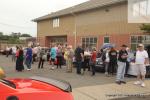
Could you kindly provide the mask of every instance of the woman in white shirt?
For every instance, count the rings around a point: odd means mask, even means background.
[[[109,53],[110,49],[108,48],[106,51],[106,56],[105,54],[106,58],[104,64],[105,62],[105,75],[108,76],[109,63],[110,62]]]

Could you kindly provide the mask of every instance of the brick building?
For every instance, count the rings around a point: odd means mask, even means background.
[[[38,18],[34,19],[35,22],[37,22],[37,39],[39,43],[43,46],[50,46],[51,43],[65,44],[65,43],[73,45],[75,48],[77,44],[82,43],[82,44],[84,48],[89,47],[91,47],[96,46],[94,47],[100,48],[103,44],[107,43],[111,43],[115,44],[118,49],[122,44],[126,44],[133,49],[135,49],[138,43],[143,43],[146,45],[150,43],[150,36],[143,34],[143,33],[140,29],[140,24],[130,23],[128,23],[128,9],[127,0],[91,0],[81,4],[52,13]]]

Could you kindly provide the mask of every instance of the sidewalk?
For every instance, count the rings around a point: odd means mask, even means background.
[[[140,86],[133,85],[133,82],[129,82],[126,84],[118,85],[114,83],[112,84],[101,85],[93,86],[78,88],[73,89],[73,95],[75,100],[109,100],[111,99],[118,100],[114,98],[118,98],[129,97],[128,99],[117,99],[120,100],[136,100],[138,99],[134,99],[137,98],[139,99],[137,100],[148,100],[150,99],[146,99],[146,95],[150,96],[150,80],[146,80],[148,81],[145,81],[146,85],[146,87],[144,88]],[[135,98],[133,99],[129,99],[131,98]]]

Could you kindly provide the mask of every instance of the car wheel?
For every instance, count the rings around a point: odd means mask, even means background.
[[[19,100],[18,97],[14,96],[10,96],[5,100]]]

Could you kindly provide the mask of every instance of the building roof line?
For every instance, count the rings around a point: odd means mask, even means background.
[[[32,21],[36,22],[44,20],[53,18],[62,16],[71,14],[76,13],[82,12],[90,10],[97,8],[103,7],[106,6],[113,4],[115,4],[127,1],[128,0],[92,0],[85,2],[71,7],[64,9],[54,12],[51,13],[46,15],[32,20]]]

